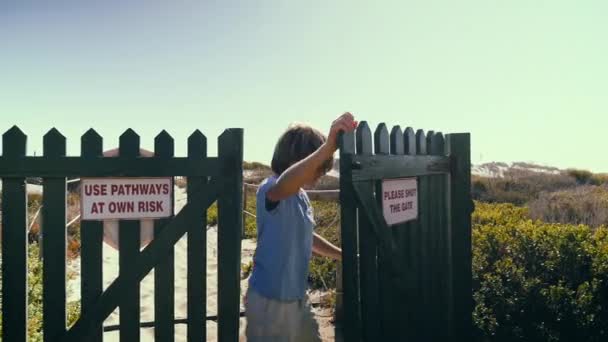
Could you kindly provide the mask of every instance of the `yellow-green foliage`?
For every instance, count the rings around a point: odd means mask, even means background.
[[[591,183],[597,185],[608,184],[608,174],[604,173],[602,174],[595,174],[592,176]]]
[[[249,215],[245,214],[244,228],[245,232],[245,238],[256,238],[256,219]],[[212,226],[218,224],[218,217],[217,202],[214,202],[209,208],[207,212],[208,225]],[[256,201],[254,193],[248,192],[247,202],[245,210],[250,213],[254,215],[256,214]]]
[[[43,339],[42,333],[43,317],[43,286],[42,262],[39,258],[39,249],[37,244],[30,244],[28,252],[28,333],[29,341],[34,342],[41,342]],[[67,323],[69,327],[78,319],[80,312],[80,302],[72,302],[67,304]],[[2,333],[2,315],[0,315],[0,337]],[[1,290],[2,277],[0,273],[0,288]],[[1,291],[0,292],[0,303],[2,299]],[[68,274],[68,278],[74,275]],[[2,261],[0,258],[0,266]]]
[[[488,341],[604,341],[608,332],[608,278],[608,230],[602,227],[595,229],[582,225],[551,224],[527,219],[525,210],[508,205],[491,205],[478,203],[474,217],[473,240],[473,273],[475,308],[474,318],[479,340]]]
[[[207,223],[212,226],[217,224],[218,220],[217,202],[215,202],[208,208],[207,213]]]
[[[257,229],[256,218],[248,214],[245,214],[244,219],[244,224],[245,238],[257,238]],[[247,199],[245,209],[250,214],[256,215],[256,206],[257,206],[255,193],[251,192],[247,192]]]
[[[577,183],[581,185],[597,185],[608,184],[608,174],[595,174],[589,171],[585,170],[574,169],[570,169],[566,171],[568,175],[576,179]]]
[[[477,225],[503,225],[516,220],[520,221],[528,218],[528,212],[527,208],[507,203],[497,204],[492,204],[475,201],[475,210],[472,215],[472,220]]]
[[[313,201],[312,205],[314,209],[316,225],[315,232],[319,234],[330,242],[339,246],[340,223],[339,214],[339,206],[337,202],[331,202]],[[309,282],[312,289],[331,289],[336,287],[336,262],[328,258],[322,257],[313,257],[310,263],[309,274]]]

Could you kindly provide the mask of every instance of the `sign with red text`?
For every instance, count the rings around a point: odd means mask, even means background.
[[[418,215],[418,203],[417,182],[417,178],[405,178],[403,179],[397,179],[383,180],[382,185],[382,204],[384,217],[388,225],[393,225],[417,219]]]
[[[173,183],[172,178],[81,178],[81,220],[114,220],[123,219],[130,220],[171,217],[173,213]]]

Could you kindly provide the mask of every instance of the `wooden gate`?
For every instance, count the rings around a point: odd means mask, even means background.
[[[409,127],[404,131],[397,125],[389,132],[385,124],[380,124],[372,137],[371,131],[366,122],[362,122],[355,133],[344,135],[341,141],[340,170],[341,233],[343,252],[343,333],[345,341],[465,341],[471,340],[472,317],[471,216],[473,204],[470,194],[470,134],[448,134],[445,138],[441,133],[416,131]],[[382,180],[413,177],[417,183],[417,219],[388,227],[382,209]]]
[[[26,156],[26,136],[15,126],[3,135],[3,153],[0,159],[0,177],[2,181],[2,307],[3,323],[2,340],[12,342],[27,341],[27,296],[28,290],[26,177],[43,177],[43,323],[44,341],[103,341],[103,320],[120,307],[120,341],[136,342],[140,340],[140,281],[155,268],[155,340],[160,341],[174,341],[174,268],[173,245],[188,232],[188,314],[187,321],[188,341],[202,341],[206,339],[206,209],[217,200],[218,205],[218,337],[220,341],[238,341],[239,325],[242,189],[243,129],[228,129],[218,138],[218,157],[207,157],[206,137],[197,130],[188,138],[188,157],[174,157],[174,139],[163,130],[155,139],[154,158],[139,158],[140,138],[131,128],[120,137],[119,157],[102,157],[102,138],[92,129],[81,137],[81,157],[66,156],[66,139],[54,128],[44,136],[44,155],[40,157]],[[102,286],[102,250],[103,228],[101,222],[83,221],[81,225],[81,316],[70,329],[66,329],[66,177],[187,177],[188,202],[178,214],[171,218],[155,221],[155,239],[140,252],[139,221],[119,221],[120,273],[104,292]]]

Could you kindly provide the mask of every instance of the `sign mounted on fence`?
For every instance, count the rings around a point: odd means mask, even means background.
[[[173,215],[173,178],[81,178],[81,220],[116,220],[120,219],[135,220],[150,218],[165,218]]]
[[[382,185],[382,204],[384,217],[388,225],[393,225],[417,219],[418,215],[418,203],[417,178],[404,178],[402,179],[391,179],[383,180]]]

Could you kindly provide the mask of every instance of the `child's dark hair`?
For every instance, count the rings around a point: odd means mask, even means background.
[[[279,176],[292,165],[307,157],[319,148],[328,139],[321,132],[307,125],[301,124],[291,124],[288,128],[281,136],[276,144],[271,164],[272,170]],[[330,171],[333,166],[333,157],[324,163],[319,172],[320,176]]]

